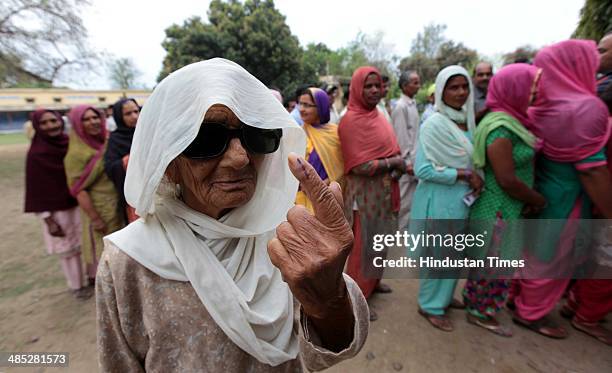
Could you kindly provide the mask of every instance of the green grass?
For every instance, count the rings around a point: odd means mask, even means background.
[[[26,138],[25,134],[24,134],[20,132],[16,133],[0,134],[0,145],[23,144],[28,143],[28,139]]]

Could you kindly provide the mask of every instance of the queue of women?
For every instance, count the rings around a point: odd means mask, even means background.
[[[604,151],[610,135],[609,111],[594,91],[599,56],[593,42],[570,40],[541,49],[532,64],[512,64],[501,69],[491,81],[486,102],[489,112],[476,127],[471,80],[465,68],[452,65],[441,70],[435,82],[435,112],[420,126],[415,165],[402,158],[393,128],[377,107],[381,97],[382,77],[375,67],[361,67],[353,73],[347,110],[338,124],[330,122],[331,103],[328,94],[315,86],[299,92],[300,127],[269,89],[237,64],[220,58],[191,64],[171,74],[156,87],[142,112],[134,100],[123,100],[114,105],[113,116],[118,128],[108,137],[103,114],[92,106],[78,106],[69,111],[72,133],[64,136],[62,119],[57,112],[41,109],[31,117],[36,132],[27,159],[26,211],[41,215],[48,252],[59,254],[66,279],[77,297],[87,297],[83,277],[96,287],[100,368],[104,371],[149,371],[190,370],[276,372],[323,369],[355,355],[366,340],[369,321],[377,318],[365,301],[375,292],[391,292],[380,280],[382,272],[364,273],[363,261],[374,255],[366,246],[373,235],[398,231],[399,177],[409,172],[419,180],[411,205],[411,224],[428,219],[520,219],[525,212],[544,218],[586,217],[594,204],[604,218],[612,218],[611,182]],[[548,317],[567,289],[571,295],[563,310],[576,328],[610,345],[612,336],[599,322],[612,308],[612,287],[609,280],[580,280],[569,286],[569,280],[495,280],[473,277],[465,283],[463,302],[453,299],[457,279],[420,279],[418,313],[439,330],[452,331],[448,308],[465,308],[468,322],[502,336],[512,336],[512,329],[495,318],[504,305],[512,309],[514,322],[551,338],[565,338],[569,333]],[[556,244],[544,246],[550,261],[562,261],[571,249],[574,237],[564,233]],[[462,199],[469,193],[480,196],[470,208]],[[559,197],[559,185],[567,192]]]
[[[102,111],[92,106],[78,105],[66,113],[72,129],[69,135],[65,134],[64,119],[57,111],[40,109],[32,114],[31,120],[35,133],[27,156],[26,167],[26,188],[25,211],[36,213],[43,221],[43,236],[48,252],[59,256],[62,269],[69,287],[79,299],[88,299],[93,293],[98,261],[103,251],[102,237],[127,225],[129,209],[123,196],[123,181],[125,177],[125,167],[122,160],[129,154],[132,138],[140,109],[135,100],[125,99],[114,104],[113,116],[118,128],[109,135],[106,128],[106,117]]]

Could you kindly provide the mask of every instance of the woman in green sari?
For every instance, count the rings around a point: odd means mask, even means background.
[[[483,193],[470,210],[470,219],[473,227],[479,226],[475,233],[486,231],[494,232],[493,237],[489,237],[485,250],[468,250],[468,255],[482,260],[487,250],[495,256],[495,250],[501,258],[521,258],[516,250],[522,248],[523,235],[517,222],[522,216],[523,208],[533,213],[542,210],[546,203],[545,198],[534,189],[534,159],[537,142],[536,137],[523,126],[529,121],[527,110],[534,99],[541,70],[529,64],[512,64],[503,68],[494,76],[489,85],[486,104],[490,111],[479,124],[474,135],[474,151],[473,156],[474,166],[483,170],[485,183]],[[466,282],[463,292],[468,322],[486,329],[496,334],[508,337],[512,335],[511,330],[501,325],[495,318],[496,314],[504,305],[508,295],[509,280],[485,278],[475,271]]]
[[[105,118],[98,110],[91,106],[85,105],[80,105],[73,108],[68,115],[72,128],[70,136],[68,151],[64,161],[68,185],[71,193],[78,201],[81,211],[82,233],[82,256],[86,266],[86,273],[91,285],[95,278],[98,260],[102,254],[103,244],[102,237],[124,227],[123,218],[117,212],[118,196],[111,181],[105,174],[103,155],[106,148],[106,137]]]

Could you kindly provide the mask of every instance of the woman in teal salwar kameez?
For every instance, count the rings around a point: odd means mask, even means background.
[[[419,182],[414,195],[409,229],[414,235],[422,232],[439,234],[455,225],[462,226],[469,213],[469,207],[463,202],[463,198],[474,191],[479,194],[483,181],[472,169],[472,150],[471,137],[475,126],[473,107],[473,97],[470,78],[466,70],[459,66],[450,66],[439,72],[436,81],[436,113],[427,119],[420,129],[417,152],[414,170]],[[422,271],[418,299],[419,311],[433,326],[445,331],[453,331],[453,326],[445,313],[449,306],[458,305],[452,297],[458,279],[446,279],[433,278],[431,272]],[[424,247],[418,247],[415,253],[421,256],[427,255]],[[442,250],[456,251],[451,248],[438,248],[438,254],[446,254]],[[433,229],[437,225],[440,229]]]

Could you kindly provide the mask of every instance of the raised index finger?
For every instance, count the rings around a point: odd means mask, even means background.
[[[342,224],[344,221],[343,209],[338,202],[327,185],[321,179],[314,168],[306,161],[294,153],[290,153],[288,157],[289,167],[293,174],[300,183],[302,191],[304,191],[312,203],[314,208],[315,216],[321,223],[329,227],[334,227]]]

